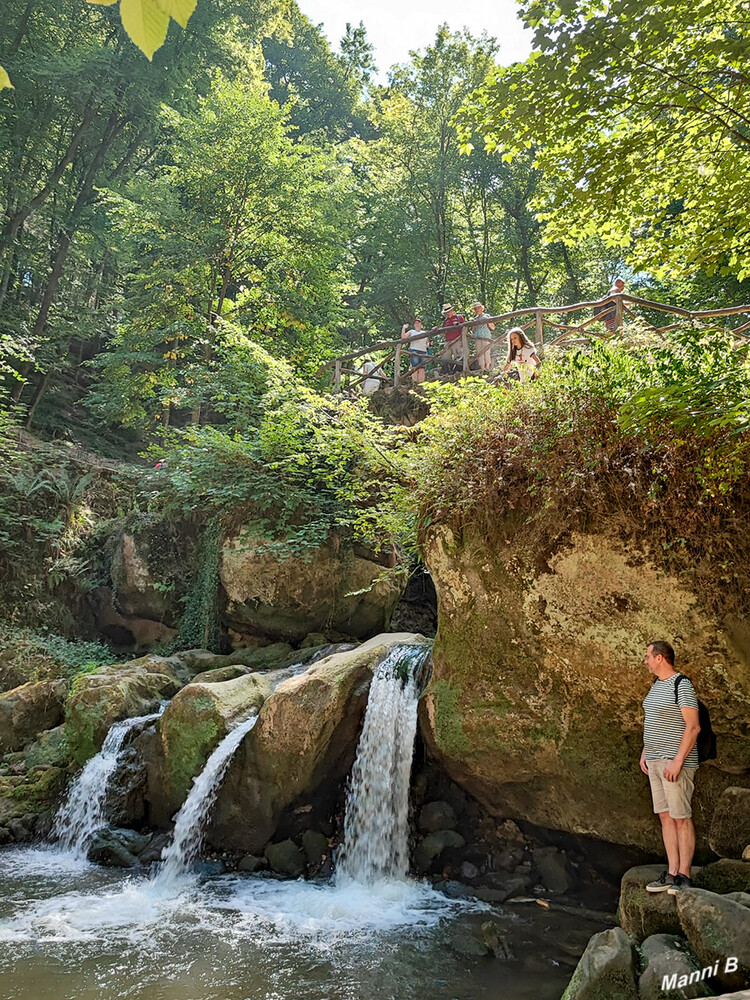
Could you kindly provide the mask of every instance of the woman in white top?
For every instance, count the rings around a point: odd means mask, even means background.
[[[532,378],[541,363],[536,351],[535,346],[526,336],[524,332],[519,326],[510,330],[508,334],[508,347],[507,362],[502,374],[507,373],[514,361],[519,373],[520,381],[524,382]]]

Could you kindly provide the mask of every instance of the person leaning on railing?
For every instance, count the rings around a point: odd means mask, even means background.
[[[429,355],[430,342],[426,333],[420,339],[419,334],[423,333],[423,320],[419,317],[415,317],[413,326],[410,330],[408,323],[402,326],[401,338],[408,341],[408,352],[412,368],[412,381],[417,384],[425,381],[426,375],[426,365]]]
[[[520,381],[525,382],[532,379],[536,374],[541,362],[536,352],[536,348],[520,327],[515,327],[508,332],[508,351],[506,364],[503,370],[503,374],[507,374],[514,362],[517,368]]]

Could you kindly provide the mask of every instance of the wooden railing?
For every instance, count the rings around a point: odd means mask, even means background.
[[[535,344],[540,355],[550,346],[581,343],[583,334],[604,339],[619,333],[626,318],[636,320],[655,333],[663,334],[686,325],[699,329],[710,325],[705,321],[722,319],[736,339],[744,343],[750,342],[750,304],[711,310],[694,311],[625,294],[617,294],[602,299],[563,306],[526,308],[494,316],[468,320],[460,326],[434,328],[409,338],[379,342],[331,360],[319,369],[316,377],[327,378],[334,391],[361,389],[366,379],[378,380],[382,386],[398,386],[405,382],[412,384],[411,374],[425,367],[444,366],[448,370],[437,373],[438,378],[471,372],[478,374],[475,327],[492,323],[507,328],[490,341],[481,340],[482,354],[489,348],[491,369],[497,366],[492,351],[502,344],[501,365],[505,365],[508,327],[521,327]],[[420,366],[412,367],[409,360],[409,342],[426,338],[433,342],[432,353]],[[460,356],[451,361],[444,357],[445,348],[436,349],[435,340],[445,343],[445,333],[460,330]],[[354,366],[357,359],[373,358],[376,366],[368,373]],[[658,314],[669,314],[677,319],[665,325],[657,325]],[[604,316],[615,314],[612,332],[604,324]],[[733,316],[741,319],[737,325],[732,325]]]

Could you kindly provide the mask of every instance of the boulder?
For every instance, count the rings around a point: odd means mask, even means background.
[[[299,643],[311,633],[338,632],[362,639],[385,629],[405,584],[404,573],[393,564],[393,572],[384,572],[384,564],[373,552],[368,559],[336,539],[311,551],[305,559],[296,555],[282,560],[241,531],[223,544],[220,572],[221,582],[228,600],[225,618],[229,626],[239,632],[280,638]]]
[[[193,679],[193,683],[197,683],[214,684],[238,678],[248,673],[248,669],[244,667],[237,664],[215,668],[197,673]]]
[[[87,856],[89,860],[107,867],[133,868],[138,864],[138,854],[145,850],[151,839],[150,835],[142,835],[132,830],[105,828],[96,833],[89,847]]]
[[[313,830],[306,830],[302,836],[302,845],[308,865],[316,868],[322,863],[324,856],[330,852],[330,847],[328,838],[321,833]]]
[[[64,680],[43,680],[28,682],[10,690],[0,696],[0,752],[5,753],[18,750],[26,745],[40,732],[57,726],[63,720],[66,685]]]
[[[622,928],[616,927],[594,935],[590,940],[563,995],[561,1000],[638,1000],[638,992],[635,979],[636,958],[633,941]]]
[[[26,773],[12,776],[0,775],[0,825],[8,827],[11,820],[24,818],[29,815],[34,815],[38,818],[48,816],[58,803],[67,778],[67,772],[60,767],[41,765],[33,768]]]
[[[425,872],[429,871],[434,861],[448,848],[461,848],[465,846],[465,839],[454,830],[444,830],[430,833],[421,840],[414,851],[414,863],[418,870]]]
[[[640,946],[642,962],[645,967],[639,978],[638,987],[640,1000],[664,1000],[665,994],[674,1000],[692,1000],[705,993],[705,982],[694,982],[679,989],[664,991],[662,987],[662,981],[665,976],[670,978],[676,974],[678,981],[681,976],[689,977],[700,968],[700,964],[682,937],[666,934],[656,934],[647,938]]]
[[[258,853],[273,836],[283,812],[314,800],[325,803],[322,815],[339,800],[342,784],[352,767],[373,670],[394,645],[421,640],[417,635],[395,633],[375,637],[354,650],[337,653],[318,661],[303,673],[282,682],[264,704],[256,725],[246,736],[233,758],[217,797],[214,820],[207,839],[216,847]]]
[[[742,859],[744,849],[750,844],[750,788],[730,787],[725,789],[719,799],[713,816],[709,833],[709,843],[713,851],[721,857],[733,859]]]
[[[236,723],[258,712],[273,688],[272,675],[253,673],[217,683],[193,682],[182,688],[169,703],[158,724],[161,754],[159,773],[156,783],[150,782],[152,809],[149,818],[151,823],[162,825],[176,812],[184,801],[195,777],[202,769],[210,754]]]
[[[750,766],[750,743],[742,727],[750,714],[750,687],[747,683],[749,633],[744,624],[718,617],[705,608],[685,577],[667,574],[644,547],[620,537],[613,528],[541,536],[525,526],[526,511],[509,511],[507,521],[494,523],[491,536],[465,525],[460,533],[443,524],[433,524],[425,531],[424,556],[437,590],[441,622],[433,653],[433,676],[420,708],[420,726],[428,749],[453,779],[494,816],[526,820],[536,825],[662,853],[659,823],[653,814],[648,782],[637,766],[642,746],[642,701],[652,681],[642,664],[646,643],[656,636],[679,636],[678,665],[684,664],[711,713],[721,759],[734,773],[707,766],[698,770],[694,811],[700,844],[704,845],[716,801],[726,787],[750,784],[737,773]],[[465,654],[471,636],[471,657]]]
[[[733,892],[750,892],[750,866],[746,862],[729,859],[722,859],[700,869],[693,877],[693,883],[697,887],[721,894]]]
[[[442,801],[436,801],[425,804],[420,811],[418,819],[418,826],[421,832],[429,834],[441,830],[455,829],[456,823],[456,816],[453,808],[449,803]]]
[[[575,880],[569,870],[565,854],[553,846],[536,848],[533,852],[533,862],[539,873],[541,884],[549,891],[555,893],[566,893],[575,885]]]
[[[664,864],[639,866],[629,869],[622,877],[617,919],[622,928],[639,941],[657,934],[681,934],[681,928],[674,897],[665,892],[655,893],[648,893],[645,888],[647,883],[658,878],[664,869]]]
[[[732,892],[726,894],[724,898],[734,901],[747,908],[750,908],[750,893],[742,892]]]
[[[40,765],[49,765],[57,767],[66,767],[71,761],[70,751],[65,734],[65,728],[63,724],[52,729],[39,733],[36,740],[27,746],[24,752],[24,762],[27,769]]]
[[[176,693],[181,683],[176,671],[177,665],[174,660],[152,655],[147,656],[124,663],[105,666],[93,673],[81,675],[75,679],[66,706],[65,731],[71,754],[78,764],[83,764],[99,750],[112,724],[118,720],[150,713],[156,711],[162,699]]]
[[[290,839],[277,843],[269,843],[265,849],[265,856],[271,869],[276,873],[290,876],[295,878],[301,876],[305,869],[305,855]]]
[[[703,889],[694,889],[676,894],[677,909],[683,931],[703,967],[718,965],[716,979],[725,990],[739,990],[750,986],[750,919],[747,909],[739,903]],[[736,958],[736,968],[730,968],[728,958]]]
[[[266,857],[261,857],[256,855],[248,854],[241,858],[237,865],[237,870],[241,872],[252,873],[264,869],[268,867],[268,861]]]
[[[116,607],[124,615],[148,619],[174,627],[177,623],[180,595],[173,584],[175,580],[186,575],[185,570],[189,566],[190,546],[186,544],[187,527],[179,527],[156,515],[147,514],[139,516],[129,529],[123,532],[115,539],[110,569]]]

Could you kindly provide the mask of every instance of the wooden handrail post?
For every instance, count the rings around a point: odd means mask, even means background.
[[[400,383],[400,372],[402,352],[402,345],[398,344],[396,347],[394,365],[394,372],[393,383],[394,387],[398,387]]]
[[[616,335],[620,333],[622,328],[623,322],[624,305],[622,295],[620,294],[615,296],[615,333]]]
[[[461,331],[462,361],[463,359],[463,371],[468,372],[470,368],[469,355],[469,348],[467,328],[463,327]]]
[[[536,343],[538,347],[543,348],[544,344],[543,312],[540,310],[535,311],[536,335]]]
[[[336,359],[335,365],[334,384],[334,388],[337,393],[341,391],[342,362],[340,359]]]

